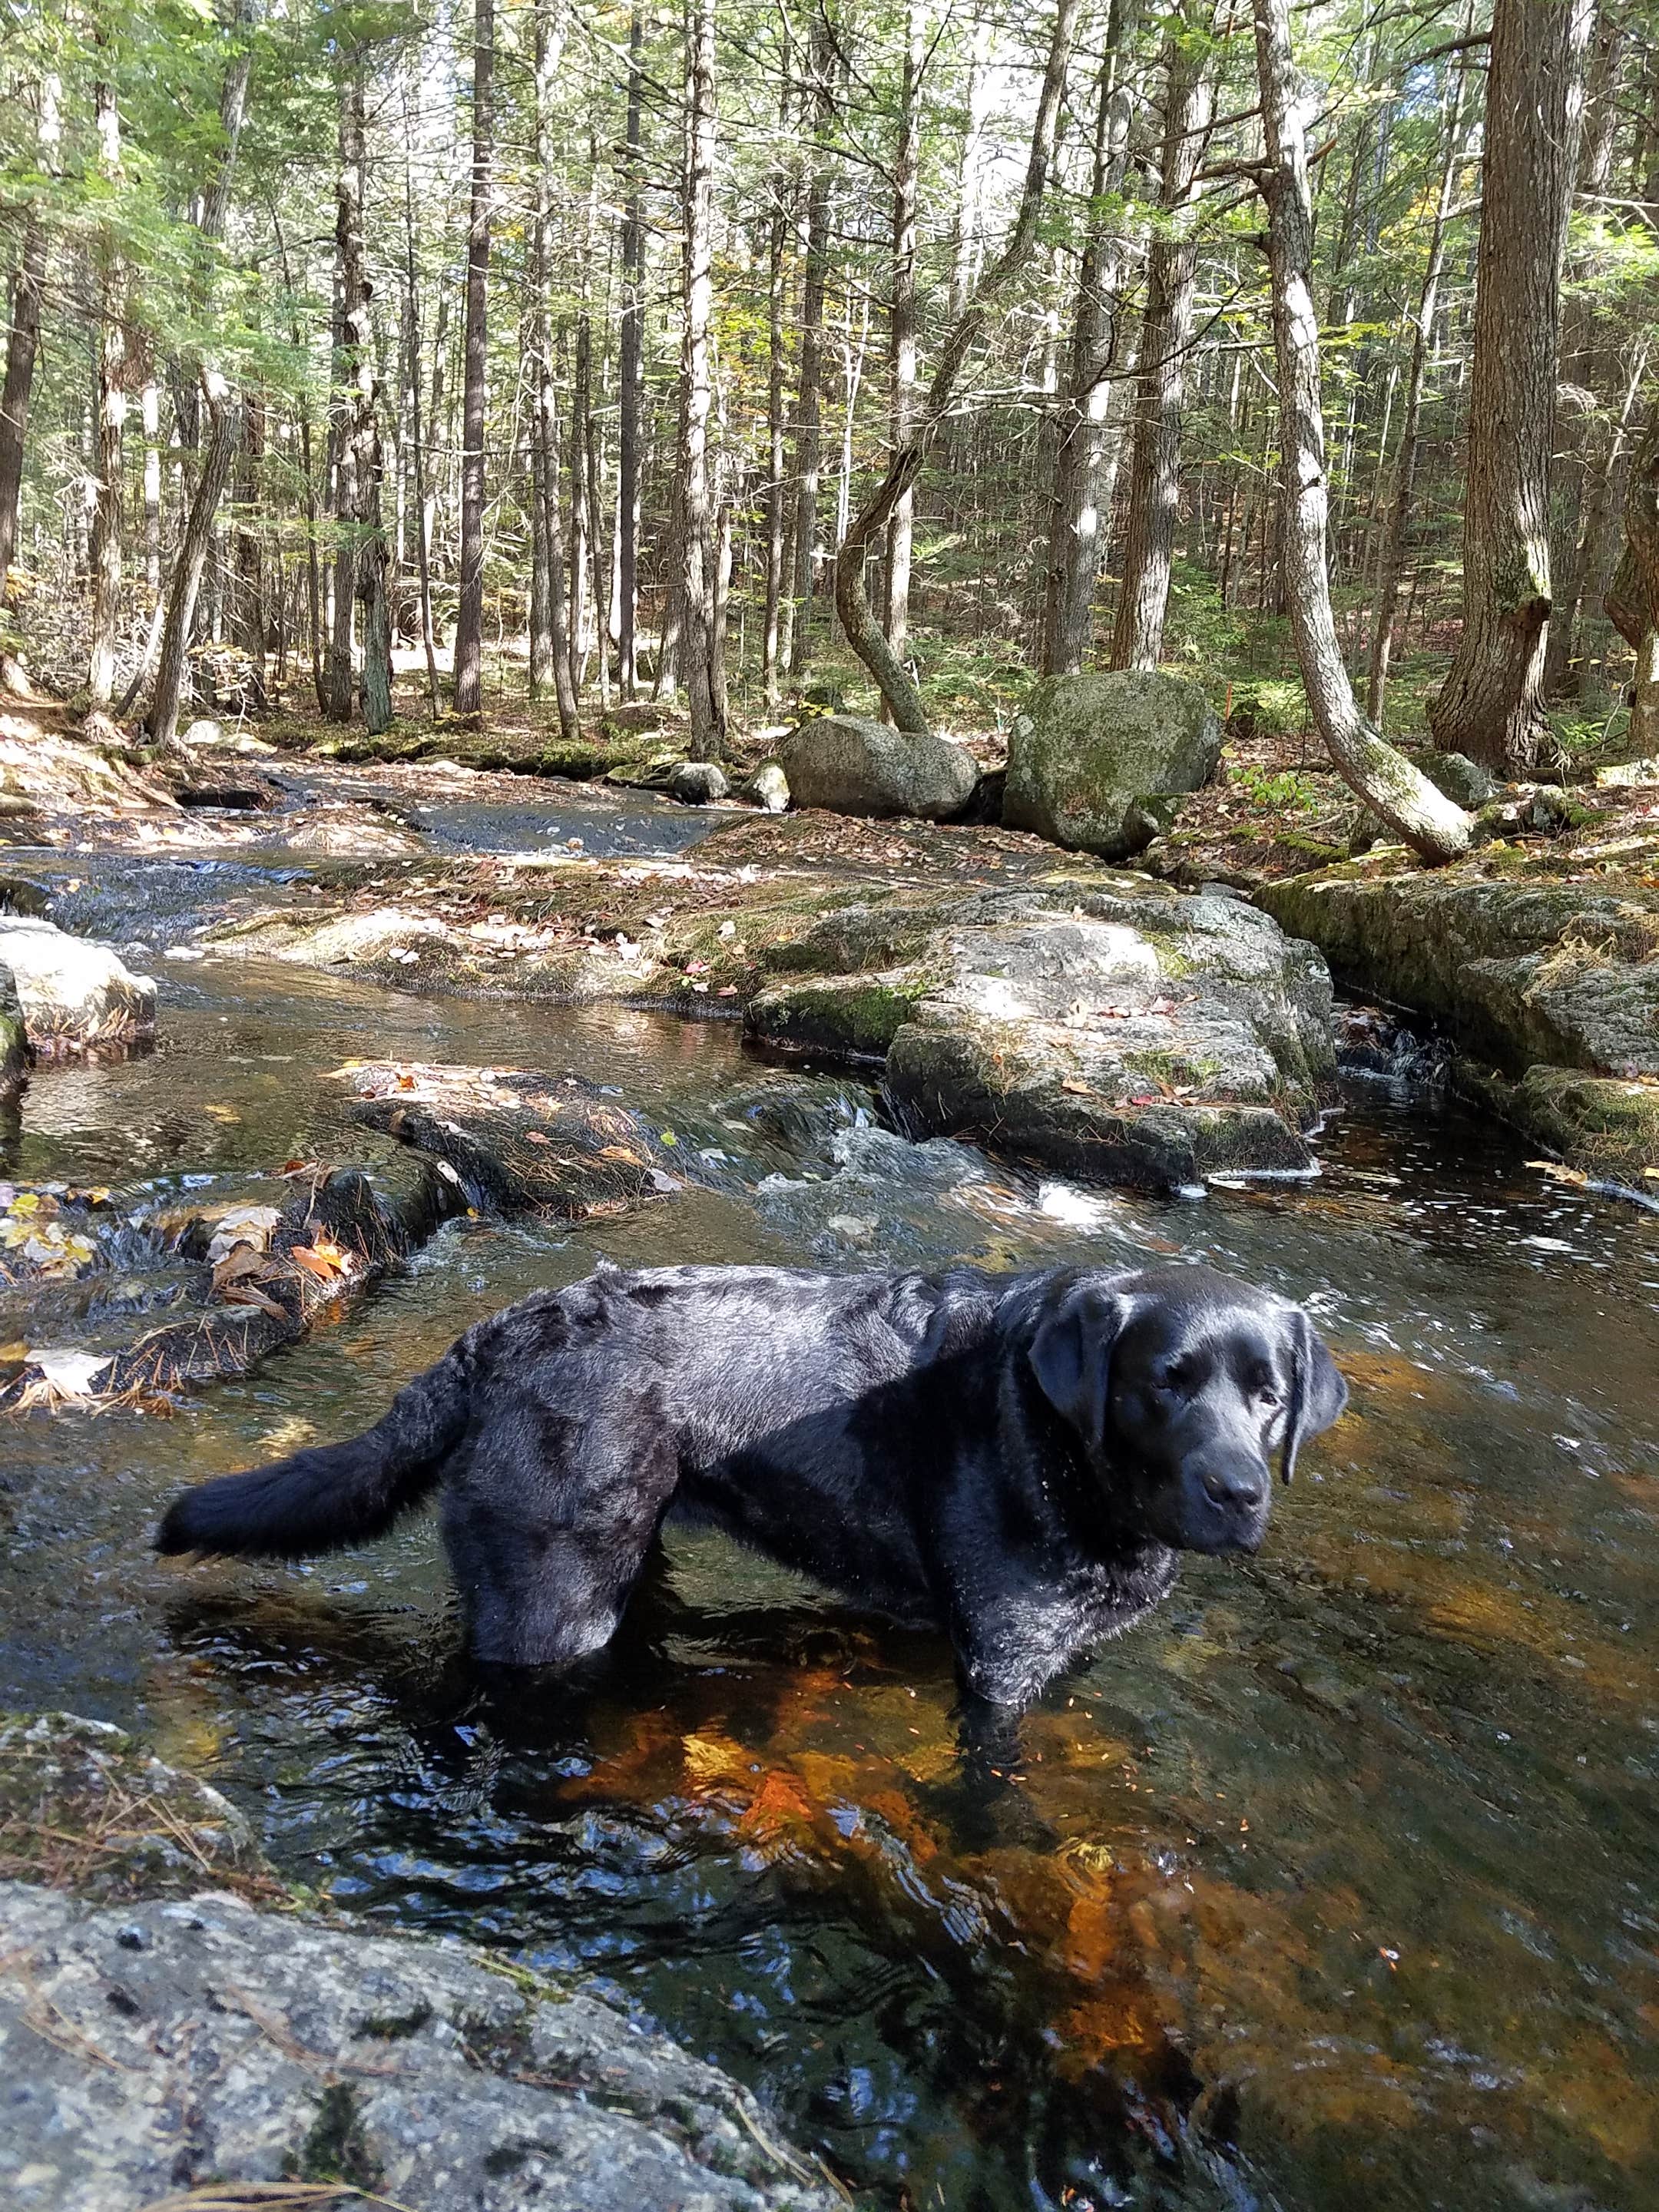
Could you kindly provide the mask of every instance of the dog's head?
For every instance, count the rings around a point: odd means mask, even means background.
[[[1038,1318],[1028,1355],[1042,1392],[1081,1439],[1085,1459],[1103,1483],[1114,1513],[1125,1516],[1139,1532],[1179,1549],[1210,1553],[1258,1548],[1268,1521],[1273,1454],[1288,1484],[1301,1446],[1336,1422],[1346,1403],[1346,1385],[1304,1310],[1283,1299],[1202,1267],[1178,1267],[1127,1275],[1085,1274],[1056,1289]]]

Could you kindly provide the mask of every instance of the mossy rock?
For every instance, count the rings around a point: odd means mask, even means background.
[[[1222,747],[1222,726],[1200,685],[1157,672],[1123,672],[1048,678],[1034,687],[1011,729],[1002,821],[1006,827],[1031,830],[1061,845],[1118,860],[1138,852],[1170,825],[1158,802],[1200,788],[1214,774]]]

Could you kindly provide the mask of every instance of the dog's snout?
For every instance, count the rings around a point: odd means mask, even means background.
[[[1214,1463],[1203,1468],[1200,1478],[1205,1492],[1216,1504],[1237,1512],[1253,1511],[1260,1508],[1268,1493],[1270,1476],[1265,1463],[1255,1459],[1238,1458]]]

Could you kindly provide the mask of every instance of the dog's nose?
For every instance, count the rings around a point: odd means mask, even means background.
[[[1241,1458],[1210,1466],[1203,1470],[1201,1479],[1205,1492],[1215,1504],[1234,1512],[1243,1513],[1258,1510],[1267,1494],[1270,1477],[1266,1465],[1258,1461]]]

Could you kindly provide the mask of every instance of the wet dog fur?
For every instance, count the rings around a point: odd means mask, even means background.
[[[1178,1553],[1254,1552],[1267,1525],[1274,1453],[1288,1482],[1301,1447],[1340,1416],[1346,1387],[1304,1311],[1280,1297],[1196,1266],[1139,1271],[824,1274],[768,1267],[602,1267],[586,1281],[530,1297],[470,1329],[365,1435],[198,1486],[173,1503],[155,1539],[159,1551],[293,1559],[372,1540],[437,1488],[444,1541],[480,1661],[519,1667],[566,1665],[607,1644],[664,1521],[712,1526],[878,1613],[949,1634],[967,1690],[995,1704],[1023,1705],[1074,1659],[1146,1614],[1175,1583]]]

